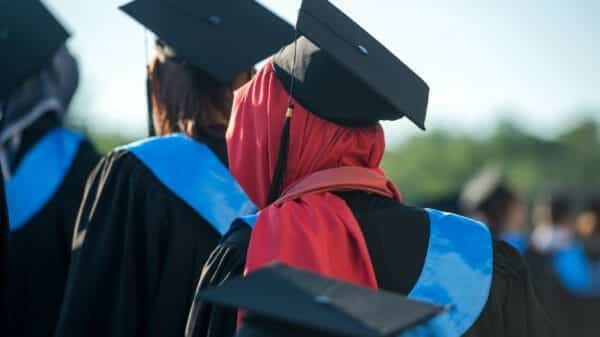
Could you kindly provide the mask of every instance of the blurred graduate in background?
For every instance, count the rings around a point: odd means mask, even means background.
[[[532,234],[531,247],[533,251],[543,254],[551,253],[563,247],[571,242],[576,234],[575,229],[576,218],[575,199],[566,193],[560,192],[552,195],[544,211],[544,215],[541,220],[542,222],[536,225]]]
[[[300,37],[273,57],[250,82],[236,93],[227,138],[230,170],[260,210],[257,216],[240,219],[208,259],[199,282],[198,292],[244,271],[250,273],[276,261],[325,276],[376,289],[382,289],[451,309],[406,336],[499,336],[551,336],[551,327],[535,296],[525,262],[516,250],[504,242],[494,240],[487,227],[470,219],[434,210],[419,209],[405,205],[397,188],[383,173],[380,167],[385,147],[380,120],[397,120],[405,116],[419,127],[424,128],[429,88],[425,82],[358,25],[326,0],[303,0],[297,25]],[[203,301],[201,297],[193,304],[186,336],[229,336],[235,331],[235,312]],[[298,304],[290,299],[290,307]]]
[[[594,257],[600,257],[600,195],[590,197],[576,219],[575,230],[578,236],[582,238],[588,252]]]
[[[540,200],[534,211],[534,227],[531,237],[530,244],[525,255],[527,261],[533,273],[536,287],[543,286],[547,279],[548,273],[548,264],[553,255],[558,251],[571,244],[575,239],[576,202],[572,196],[564,192],[552,192],[549,197]]]
[[[536,272],[535,283],[540,299],[553,322],[560,336],[581,336],[588,337],[600,335],[600,321],[597,316],[600,311],[600,199],[595,197],[588,200],[576,218],[574,200],[567,195],[562,194],[552,198],[550,206],[551,225],[538,226],[533,236],[531,253],[527,253],[530,263]]]
[[[70,35],[65,29],[39,1],[25,0],[21,1],[4,1],[0,3],[0,74],[0,158],[6,190],[10,228],[8,248],[8,283],[7,322],[2,327],[2,336],[52,336],[58,315],[69,265],[72,234],[86,178],[100,157],[84,136],[63,127],[69,104],[77,88],[79,76],[77,63],[64,44]]]
[[[291,26],[254,1],[186,1],[168,2],[136,0],[123,6],[121,10],[157,35],[156,52],[149,66],[148,77],[151,113],[151,132],[159,135],[114,150],[103,158],[90,176],[77,223],[74,244],[74,259],[56,337],[112,336],[182,336],[196,281],[205,261],[235,218],[252,211],[254,207],[229,172],[225,138],[234,92],[252,78],[254,65],[293,39],[294,33]]]
[[[503,179],[498,169],[493,167],[486,167],[466,184],[461,194],[459,203],[462,213],[486,224],[495,238],[507,242],[522,254],[527,250],[529,238],[525,231],[525,227],[527,219],[527,211],[525,202],[513,191],[510,188]]]

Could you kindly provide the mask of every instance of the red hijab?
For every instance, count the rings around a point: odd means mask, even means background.
[[[279,144],[289,97],[274,72],[272,63],[268,62],[257,74],[254,79],[236,92],[227,139],[230,170],[255,204],[262,210],[252,234],[247,257],[246,272],[250,272],[274,261],[282,262],[292,266],[361,285],[377,288],[377,282],[365,241],[358,223],[345,201],[331,192],[336,190],[359,189],[400,199],[400,195],[392,183],[387,180],[379,166],[384,153],[385,145],[383,131],[379,125],[361,128],[343,127],[324,120],[309,112],[296,102],[290,129],[290,139],[288,160],[283,182],[284,197],[271,205],[266,205],[279,150]],[[360,176],[352,175],[352,171],[363,171]]]

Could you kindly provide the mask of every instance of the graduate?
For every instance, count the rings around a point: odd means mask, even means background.
[[[555,225],[552,231],[546,234],[546,240],[541,241],[541,233],[538,244],[533,247],[547,248],[538,254],[546,258],[534,261],[539,265],[541,260],[545,262],[544,269],[538,267],[540,276],[535,279],[541,301],[553,322],[560,336],[600,336],[600,322],[597,317],[600,310],[600,199],[593,198],[584,207],[579,216],[575,225],[572,221],[572,214],[566,206],[564,197],[552,202],[554,210],[553,215]],[[559,214],[563,215],[562,221],[557,220]],[[566,213],[556,213],[559,209]],[[565,223],[571,223],[571,227],[567,227]],[[560,208],[558,204],[564,204]]]
[[[276,261],[325,276],[430,302],[450,309],[413,332],[412,336],[456,337],[461,336],[552,336],[552,331],[534,293],[526,265],[517,251],[506,243],[494,240],[486,226],[470,219],[439,211],[414,208],[403,204],[401,194],[380,168],[385,146],[380,120],[396,120],[404,116],[423,129],[429,89],[424,81],[348,17],[326,0],[304,0],[296,28],[302,36],[285,48],[260,70],[251,82],[236,93],[227,138],[230,170],[260,210],[256,217],[241,219],[211,256],[200,279],[199,288],[218,284],[240,270],[250,273]],[[192,311],[188,326],[195,336],[226,336],[228,327],[211,326],[212,322],[235,322],[235,315],[214,304],[212,311],[200,297]]]
[[[290,25],[253,1],[191,1],[166,2],[137,0],[122,6],[122,10],[157,35],[157,51],[148,72],[153,124],[157,136],[116,149],[103,158],[89,178],[77,225],[74,242],[75,254],[56,337],[74,336],[182,336],[199,272],[206,259],[236,217],[250,212],[254,207],[227,169],[225,135],[234,91],[250,79],[254,65],[293,39],[294,31]]]
[[[472,217],[486,224],[489,228],[493,237],[504,241],[508,243],[523,254],[527,251],[529,243],[529,239],[524,230],[526,222],[526,205],[517,194],[510,189],[502,178],[501,174],[494,167],[488,167],[484,169],[466,184],[460,196],[460,202],[462,213]]]
[[[7,321],[0,329],[2,336],[51,336],[58,317],[69,265],[72,234],[87,175],[98,162],[99,156],[88,140],[81,134],[67,129],[63,126],[67,110],[78,85],[78,64],[65,45],[70,34],[64,28],[39,1],[25,0],[0,2],[0,49],[3,55],[0,59],[0,158],[5,186],[10,228],[8,247]]]
[[[554,193],[550,198],[545,209],[546,216],[541,223],[537,224],[532,234],[530,250],[536,253],[544,255],[548,255],[558,250],[567,245],[575,239],[576,231],[575,220],[576,222],[575,201],[572,197],[565,193]]]
[[[552,276],[551,267],[552,258],[556,252],[570,246],[576,238],[575,224],[576,216],[574,198],[566,193],[560,192],[553,192],[547,200],[542,200],[537,207],[537,222],[531,236],[530,243],[524,255],[532,273],[534,285],[539,292],[543,292],[547,285],[549,272]],[[544,301],[543,295],[539,300]]]

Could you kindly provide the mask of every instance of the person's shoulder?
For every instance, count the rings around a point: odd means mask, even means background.
[[[90,157],[94,157],[98,160],[101,156],[92,141],[88,137],[84,136],[81,142],[80,149],[79,147],[79,152],[84,154],[85,155]]]
[[[447,225],[455,226],[457,231],[461,231],[464,233],[457,233],[461,236],[469,237],[469,241],[473,239],[472,234],[478,233],[482,239],[486,237],[489,238],[489,244],[492,248],[494,273],[506,277],[521,277],[527,270],[527,265],[522,255],[512,246],[504,241],[493,239],[489,230],[485,224],[470,218],[456,214],[432,209],[427,209],[430,220]]]
[[[404,225],[413,224],[423,225],[428,222],[428,218],[426,210],[422,208],[412,206],[391,198],[372,194],[361,191],[345,191],[334,193],[339,197],[343,199],[359,220],[366,218],[372,219],[379,223],[384,223],[388,222],[395,225],[393,221],[388,220],[401,219]]]
[[[125,168],[128,172],[134,170],[138,167],[140,163],[135,156],[128,148],[124,147],[117,147],[106,154],[100,159],[99,165],[105,170],[124,170]]]
[[[491,234],[488,227],[484,224],[474,219],[453,213],[434,209],[427,208],[422,210],[426,212],[430,222],[435,222],[439,226],[449,226],[456,231],[463,231],[465,235],[470,232],[479,234],[483,237],[490,238],[491,243]]]
[[[225,234],[218,246],[230,248],[245,252],[247,250],[251,236],[252,228],[240,219],[236,219],[231,226],[230,230]]]
[[[127,146],[121,146],[112,150],[100,158],[95,167],[92,171],[88,180],[97,180],[101,182],[105,185],[106,183],[119,184],[119,182],[126,182],[124,186],[140,188],[150,188],[153,184],[147,183],[155,179],[149,169],[135,155]]]
[[[82,176],[78,179],[85,179],[94,168],[100,162],[101,156],[92,143],[88,138],[84,136],[78,149],[72,164],[70,170],[78,176]]]
[[[501,240],[493,240],[494,254],[494,273],[498,276],[513,279],[520,279],[526,276],[528,272],[528,266],[523,256],[511,245]]]

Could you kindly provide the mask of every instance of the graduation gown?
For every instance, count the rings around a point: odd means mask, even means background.
[[[359,192],[345,192],[337,194],[346,201],[359,223],[365,238],[380,288],[406,295],[412,295],[417,288],[424,271],[430,243],[430,215],[425,210],[402,205],[394,200]],[[468,323],[469,327],[463,336],[473,337],[516,336],[540,337],[553,336],[551,326],[536,297],[525,262],[518,252],[506,243],[499,241],[493,241],[491,283],[487,298],[483,298],[483,307],[470,313],[472,321]],[[233,227],[231,231],[214,251],[204,267],[198,285],[198,292],[207,287],[215,286],[232,277],[242,275],[245,263],[245,256],[252,227],[239,225]],[[235,328],[235,311],[203,302],[196,298],[190,314],[186,336],[191,337],[209,336],[214,337],[231,335]],[[478,280],[473,279],[471,285],[460,284],[457,288],[466,289],[476,289]],[[445,333],[438,336],[454,336]],[[450,272],[449,279],[455,279]]]
[[[7,314],[7,322],[4,329],[5,336],[32,336],[51,335],[55,326],[62,298],[69,263],[72,232],[87,175],[97,162],[99,156],[91,144],[80,134],[64,129],[49,118],[42,118],[25,132],[21,150],[17,157],[16,168],[6,186],[10,228],[8,250]]]
[[[6,290],[7,266],[8,221],[8,217],[6,205],[4,185],[4,180],[0,178],[0,314],[0,326],[5,326],[5,321],[6,317],[5,312],[6,298]],[[0,168],[0,174],[2,173]]]
[[[56,333],[56,337],[113,336],[182,336],[195,287],[202,266],[234,218],[248,211],[251,205],[228,172],[225,165],[224,139],[205,145],[178,134],[170,136],[153,138],[118,149],[104,157],[89,178],[76,229],[75,250],[62,312]]]
[[[18,156],[17,164],[12,176],[5,185],[8,208],[10,228],[8,247],[7,322],[3,329],[4,336],[49,336],[53,333],[60,309],[70,260],[70,252],[73,229],[87,176],[97,163],[99,156],[93,147],[82,135],[63,128],[49,118],[42,118],[25,132],[21,152]]]
[[[554,325],[559,336],[574,336],[583,337],[600,336],[600,321],[597,316],[600,311],[600,241],[596,238],[583,242],[575,241],[570,245],[549,254],[537,254],[535,262],[540,276],[535,278],[535,285],[542,303]]]

